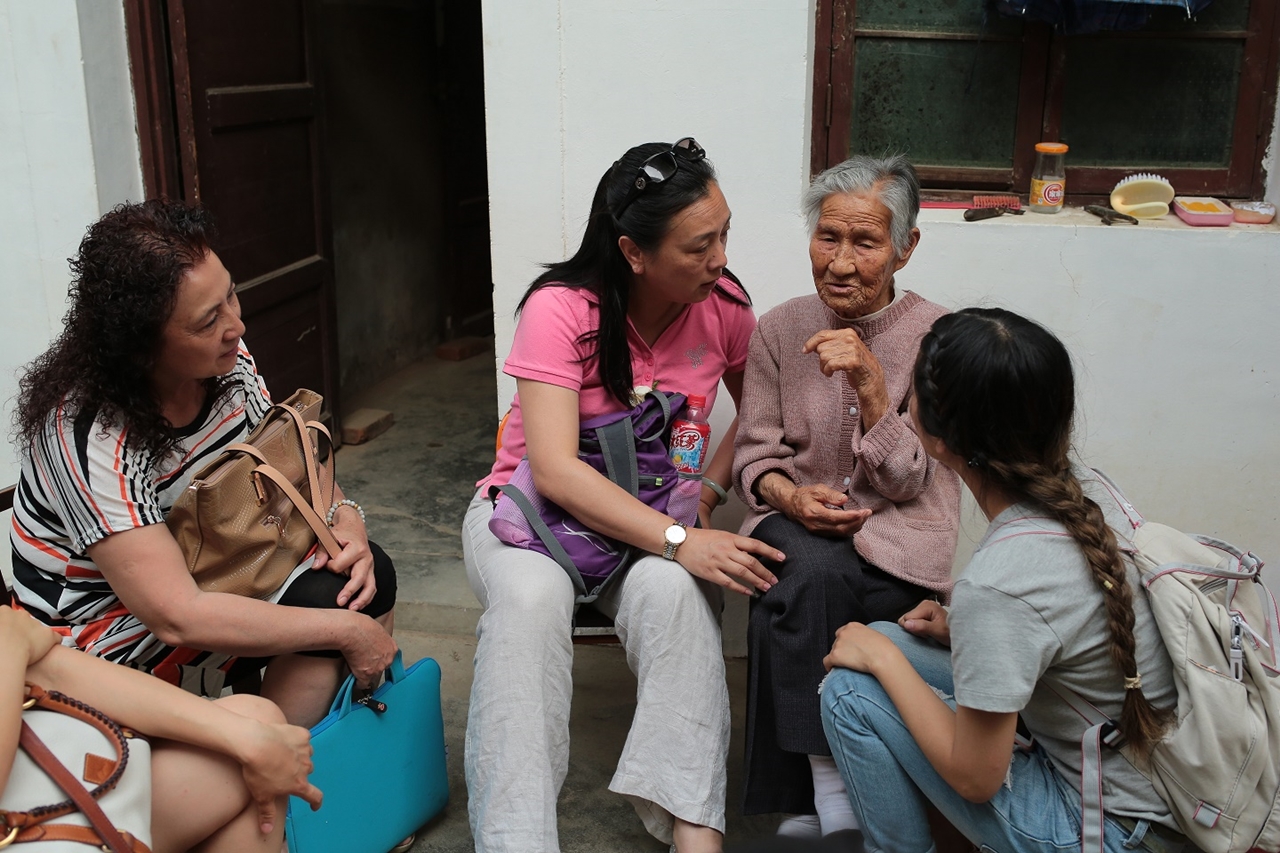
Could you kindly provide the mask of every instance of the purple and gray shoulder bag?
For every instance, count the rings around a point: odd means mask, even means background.
[[[633,411],[604,415],[581,423],[578,457],[645,504],[692,527],[696,521],[701,484],[699,477],[690,478],[679,475],[667,455],[672,422],[685,405],[684,395],[653,390]],[[608,579],[644,555],[642,550],[589,529],[561,507],[543,497],[536,489],[527,457],[521,460],[506,486],[490,486],[489,497],[496,503],[488,528],[503,543],[541,553],[554,559],[572,579],[579,604],[595,600]]]

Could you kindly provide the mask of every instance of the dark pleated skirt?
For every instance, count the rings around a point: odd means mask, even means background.
[[[934,597],[930,591],[888,574],[861,558],[850,539],[833,539],[816,535],[779,513],[758,524],[751,535],[783,551],[789,557],[783,564],[768,564],[780,582],[751,604],[748,631],[749,668],[746,737],[744,814],[785,813],[814,814],[813,787],[808,755],[831,755],[821,723],[818,687],[825,674],[822,660],[829,651],[837,629],[850,622],[894,621],[924,599]]]

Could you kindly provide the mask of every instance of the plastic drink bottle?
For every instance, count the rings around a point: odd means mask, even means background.
[[[669,457],[680,476],[684,478],[700,478],[707,456],[711,429],[706,416],[706,398],[701,395],[690,395],[687,399],[685,414],[672,423]]]

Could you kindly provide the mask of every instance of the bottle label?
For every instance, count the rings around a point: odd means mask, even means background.
[[[1063,202],[1065,191],[1064,183],[1061,179],[1049,180],[1031,179],[1029,203],[1038,206],[1060,207]]]
[[[692,475],[700,474],[704,465],[710,434],[710,425],[706,423],[696,423],[679,419],[673,426],[671,435],[669,456],[678,473]]]

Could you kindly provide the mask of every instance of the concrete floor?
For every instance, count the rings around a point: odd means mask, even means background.
[[[444,718],[449,749],[450,802],[445,812],[420,833],[413,853],[460,853],[472,850],[462,764],[463,746],[479,607],[466,581],[458,530],[476,482],[491,467],[496,420],[494,361],[491,353],[460,362],[426,361],[408,368],[347,403],[348,412],[365,405],[393,411],[397,424],[365,445],[343,447],[337,457],[338,477],[346,493],[365,506],[371,535],[396,561],[399,583],[396,633],[408,663],[423,656],[432,656],[442,665]],[[647,835],[629,803],[606,790],[629,727],[634,705],[635,683],[620,647],[575,647],[570,767],[560,799],[560,842],[564,853],[612,853],[616,851],[662,851],[666,848]],[[746,666],[741,657],[727,660],[733,717],[733,742],[730,750],[728,843],[772,833],[774,819],[741,817],[736,806],[741,789]],[[744,612],[740,602],[726,614],[739,633]]]

